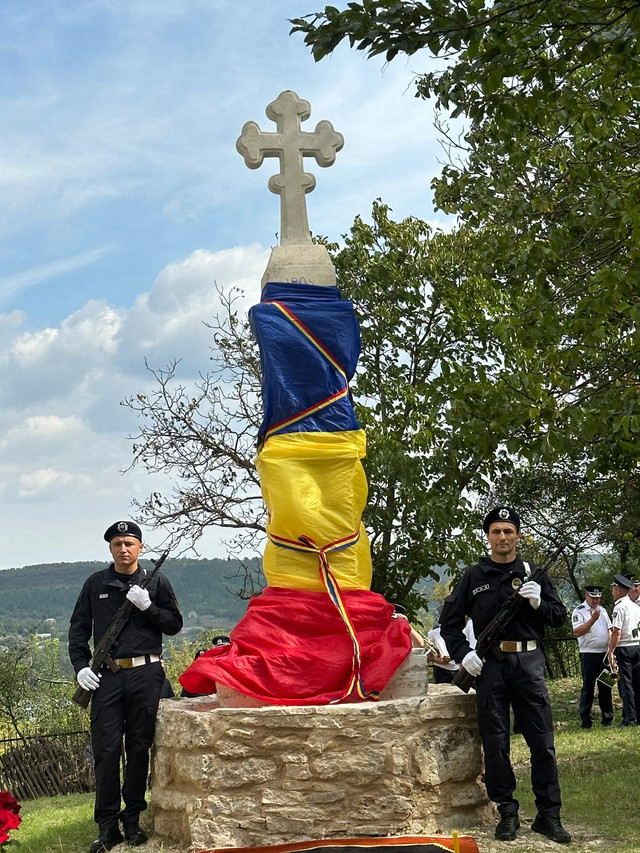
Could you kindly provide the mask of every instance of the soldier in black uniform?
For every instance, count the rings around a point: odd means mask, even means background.
[[[565,623],[566,611],[549,576],[545,574],[540,583],[527,579],[535,568],[524,563],[516,553],[520,535],[520,518],[511,507],[494,507],[484,519],[483,529],[488,538],[491,554],[466,569],[464,575],[444,603],[440,620],[442,636],[453,658],[475,677],[478,721],[485,759],[485,782],[489,798],[496,803],[501,817],[495,832],[496,839],[507,841],[514,840],[519,827],[518,802],[514,795],[516,782],[510,760],[510,709],[531,753],[531,778],[538,813],[531,828],[558,843],[568,843],[572,838],[560,822],[561,801],[555,753],[550,701],[544,677],[545,658],[541,647],[545,626],[558,627]],[[505,630],[499,649],[482,659],[470,647],[464,633],[465,617],[472,618],[477,637],[515,590],[526,600]]]
[[[90,853],[106,852],[123,840],[117,821],[122,821],[125,840],[135,846],[145,843],[148,836],[139,825],[139,815],[146,807],[145,795],[149,762],[149,752],[154,735],[156,714],[165,676],[161,660],[163,634],[174,635],[180,631],[183,622],[173,590],[167,578],[158,572],[147,589],[140,587],[147,572],[137,564],[143,546],[140,528],[132,521],[119,521],[110,526],[104,535],[113,559],[109,567],[91,575],[85,582],[71,617],[69,636],[69,654],[80,686],[93,692],[91,707],[91,729],[96,781],[96,793],[94,817],[99,829],[98,838],[91,844]],[[120,669],[114,673],[105,666],[96,676],[90,668],[90,637],[97,645],[125,599],[130,600],[136,608],[119,636],[113,656]],[[124,808],[121,812],[120,769],[121,744],[124,735],[126,758],[126,772],[122,788]]]

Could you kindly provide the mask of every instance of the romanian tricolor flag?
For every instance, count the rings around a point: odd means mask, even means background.
[[[349,389],[360,351],[359,331],[352,304],[341,297],[338,287],[268,282],[260,303],[250,310],[250,322],[261,351],[264,417],[259,433],[257,467],[268,512],[267,542],[263,563],[268,588],[250,603],[244,618],[231,633],[231,646],[215,647],[197,659],[179,679],[190,693],[214,693],[217,683],[270,704],[318,704],[375,699],[411,649],[410,628],[406,620],[393,618],[394,608],[370,588],[372,570],[369,544],[361,519],[368,491],[362,463],[366,448],[365,437],[355,417]]]

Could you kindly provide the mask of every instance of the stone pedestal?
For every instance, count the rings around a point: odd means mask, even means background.
[[[296,282],[302,284],[310,284],[332,286],[336,285],[336,272],[325,245],[308,242],[304,244],[277,246],[273,246],[267,266],[261,280],[262,288],[269,282]]]
[[[220,708],[215,697],[161,701],[156,732],[152,790],[156,831],[196,850],[225,846],[256,846],[346,836],[382,836],[392,834],[428,834],[441,830],[464,830],[489,818],[490,812],[484,788],[479,781],[481,752],[476,722],[475,696],[464,695],[451,685],[430,685],[426,696],[351,705],[298,707]]]

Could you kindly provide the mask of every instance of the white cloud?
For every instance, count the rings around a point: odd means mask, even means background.
[[[198,249],[183,261],[166,266],[148,291],[138,296],[131,307],[115,309],[104,300],[93,300],[66,318],[58,326],[23,332],[20,312],[0,316],[0,328],[6,333],[0,340],[0,362],[5,380],[0,388],[0,512],[5,519],[13,518],[13,523],[0,526],[1,565],[21,565],[28,561],[19,557],[20,542],[4,532],[14,528],[27,530],[29,516],[37,511],[38,523],[58,541],[62,536],[53,519],[63,526],[78,514],[94,519],[95,527],[106,526],[106,519],[127,516],[132,497],[144,498],[152,488],[167,484],[140,471],[121,474],[131,463],[132,447],[127,435],[135,432],[138,425],[132,412],[119,404],[124,397],[149,388],[150,378],[144,367],[145,356],[154,367],[164,367],[173,358],[181,358],[180,381],[188,382],[209,367],[211,333],[202,323],[220,309],[214,284],[226,291],[235,286],[246,289],[245,305],[259,300],[259,281],[268,258],[268,250],[256,245],[213,253]],[[52,552],[45,559],[58,559]]]
[[[33,497],[37,495],[53,494],[62,489],[68,492],[72,490],[86,493],[92,489],[94,483],[91,477],[66,471],[61,471],[48,468],[42,468],[20,475],[18,479],[18,497]]]
[[[214,253],[199,249],[182,262],[169,265],[159,275],[150,291],[140,295],[124,318],[119,338],[118,362],[122,370],[136,362],[140,366],[145,358],[153,367],[162,367],[175,358],[182,358],[181,370],[193,376],[199,370],[206,369],[212,338],[211,331],[204,325],[204,321],[210,321],[219,310],[219,302],[216,285],[227,291],[232,287],[238,287],[246,293],[249,300],[255,302],[259,300],[259,283],[268,259],[268,251],[257,245],[246,247],[239,247]]]

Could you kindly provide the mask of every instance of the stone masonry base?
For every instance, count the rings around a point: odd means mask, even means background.
[[[379,702],[337,706],[232,708],[220,708],[215,697],[161,701],[156,730],[152,785],[155,831],[195,850],[226,846],[255,846],[329,838],[446,832],[484,822],[492,814],[481,781],[481,752],[476,721],[475,696],[463,694],[451,685],[430,685],[428,695]]]

